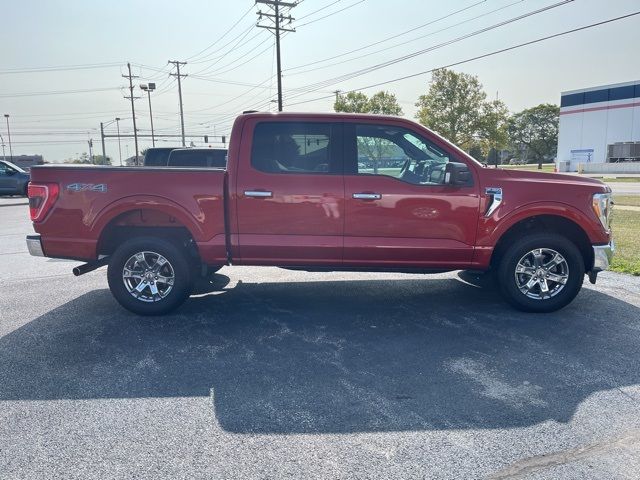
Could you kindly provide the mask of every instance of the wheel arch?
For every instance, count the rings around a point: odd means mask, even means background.
[[[490,262],[491,267],[494,268],[500,260],[506,249],[511,244],[513,240],[527,234],[544,232],[560,234],[574,243],[579,250],[583,258],[586,272],[592,268],[594,259],[592,245],[587,232],[574,219],[561,215],[553,213],[542,213],[528,216],[511,223],[512,224],[501,233],[493,250]]]
[[[197,241],[202,234],[202,230],[189,216],[182,208],[165,200],[161,203],[148,197],[130,197],[109,206],[98,216],[93,224],[92,230],[97,233],[96,254],[101,255],[110,255],[124,240],[145,235],[168,239],[177,244],[191,248],[198,253]]]

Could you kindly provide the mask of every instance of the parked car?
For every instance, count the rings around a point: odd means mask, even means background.
[[[190,148],[188,149],[175,149],[170,152],[167,163],[168,167],[196,167],[219,168],[225,168],[227,161],[227,149],[197,148]]]
[[[143,165],[146,167],[152,167],[167,166],[169,156],[172,151],[182,147],[153,147],[146,150],[143,161]]]
[[[27,186],[30,179],[30,174],[18,166],[8,161],[0,160],[0,195],[27,195]]]
[[[521,310],[546,313],[564,307],[576,297],[586,273],[594,284],[599,272],[608,268],[613,250],[610,228],[611,190],[599,180],[556,174],[487,168],[431,130],[403,118],[354,114],[247,113],[234,120],[227,169],[118,168],[34,166],[29,190],[31,219],[37,235],[28,235],[27,244],[32,255],[75,259],[88,262],[73,269],[76,276],[108,264],[107,276],[111,292],[123,307],[142,315],[163,314],[181,305],[190,294],[195,273],[204,265],[215,269],[225,265],[275,266],[306,271],[346,270],[412,272],[438,272],[461,269],[490,272],[507,301]],[[401,168],[362,171],[360,158],[380,156],[371,145],[392,142],[405,157]]]

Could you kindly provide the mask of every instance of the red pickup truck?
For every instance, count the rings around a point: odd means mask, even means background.
[[[488,271],[510,304],[525,311],[548,312],[564,307],[578,294],[586,273],[594,284],[598,272],[607,269],[614,249],[609,226],[612,205],[610,188],[598,181],[574,176],[487,168],[427,128],[402,118],[351,114],[247,113],[239,116],[233,125],[226,169],[37,166],[32,169],[29,191],[30,213],[36,234],[26,237],[30,254],[87,261],[73,271],[77,275],[108,264],[108,282],[113,295],[123,307],[142,315],[163,314],[181,305],[190,294],[195,276],[206,266],[214,270],[224,265],[275,266],[308,271],[329,270],[416,272],[428,273],[455,270]]]

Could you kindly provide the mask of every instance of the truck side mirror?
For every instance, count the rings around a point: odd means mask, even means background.
[[[456,186],[468,186],[472,184],[472,176],[467,165],[463,163],[457,162],[450,162],[446,164],[445,173],[445,184]]]

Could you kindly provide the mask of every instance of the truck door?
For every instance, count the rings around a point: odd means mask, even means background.
[[[445,183],[447,163],[451,161],[468,163],[468,160],[426,131],[415,131],[399,124],[364,123],[344,123],[345,149],[345,229],[344,266],[351,266],[436,268],[466,268],[472,260],[479,212],[478,182],[473,167],[468,165],[475,182],[469,186],[455,186]]]
[[[344,209],[344,196],[342,127],[339,123],[264,119],[249,119],[244,127],[237,166],[236,203],[239,256],[237,263],[269,265],[340,265],[342,261]]]

